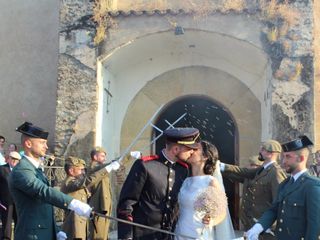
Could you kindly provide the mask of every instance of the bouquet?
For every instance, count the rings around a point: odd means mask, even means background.
[[[228,203],[227,202],[227,198],[225,192],[220,189],[220,188],[212,186],[209,186],[203,190],[196,198],[195,202],[194,203],[194,209],[198,216],[201,216],[201,219],[206,216],[210,216],[210,224],[208,225],[214,226],[218,224],[223,221],[226,216]]]

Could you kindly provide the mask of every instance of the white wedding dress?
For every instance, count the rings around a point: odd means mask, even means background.
[[[206,189],[213,178],[216,178],[219,182],[223,191],[224,191],[224,187],[222,183],[222,178],[220,173],[220,169],[216,169],[217,175],[221,176],[212,176],[208,175],[200,176],[188,177],[184,182],[181,188],[178,196],[179,210],[179,216],[175,232],[176,234],[180,234],[191,237],[201,240],[230,240],[235,238],[235,236],[230,216],[228,211],[225,219],[219,224],[215,226],[211,227],[204,227],[202,220],[203,216],[194,211],[194,203],[198,196],[202,192]],[[187,240],[191,238],[176,236],[175,240]]]

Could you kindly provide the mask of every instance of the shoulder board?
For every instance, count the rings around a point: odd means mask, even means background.
[[[140,159],[145,162],[145,161],[149,161],[158,159],[160,157],[157,155],[152,155],[148,156],[144,156]]]
[[[177,160],[177,163],[186,168],[189,168],[189,165],[185,162],[181,160]]]

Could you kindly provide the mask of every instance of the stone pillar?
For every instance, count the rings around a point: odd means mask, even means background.
[[[314,25],[314,110],[315,114],[314,119],[314,137],[315,143],[314,150],[316,150],[320,149],[320,95],[320,2],[318,1],[314,1],[314,7],[313,11],[314,17],[313,21]]]
[[[93,44],[93,40],[95,33],[95,25],[92,21],[93,1],[77,0],[67,0],[61,1],[60,10],[60,32],[59,30],[60,46],[58,77],[57,99],[56,134],[55,138],[57,142],[55,150],[55,154],[59,156],[66,156],[73,155],[88,160],[90,151],[94,145],[95,133],[95,117],[97,106],[96,58],[96,50]]]

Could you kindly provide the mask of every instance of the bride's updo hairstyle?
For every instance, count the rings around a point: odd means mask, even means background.
[[[205,163],[204,168],[203,170],[206,175],[212,175],[214,172],[216,168],[216,163],[219,158],[218,151],[216,147],[214,145],[207,141],[202,140],[201,142],[202,150],[202,154],[203,156],[208,158]]]

